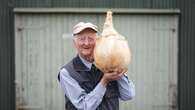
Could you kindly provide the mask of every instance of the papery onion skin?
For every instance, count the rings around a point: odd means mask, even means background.
[[[131,59],[131,54],[130,49],[128,46],[128,42],[125,38],[125,37],[119,34],[114,28],[112,22],[112,12],[108,11],[107,13],[106,22],[105,20],[103,31],[101,35],[96,41],[96,45],[94,51],[94,57],[95,63],[98,68],[105,73],[113,71],[117,69],[127,70],[129,64]]]

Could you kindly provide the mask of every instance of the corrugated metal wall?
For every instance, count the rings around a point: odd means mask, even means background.
[[[64,104],[64,98],[56,78],[60,67],[72,59],[76,52],[73,45],[71,33],[71,29],[73,25],[80,21],[87,21],[92,22],[100,27],[103,25],[105,14],[93,14],[80,13],[76,14],[17,14],[15,22],[16,32],[15,36],[16,74],[16,90],[17,108],[36,108],[40,110],[63,110]],[[131,101],[127,101],[120,106],[121,110],[129,109],[134,110],[163,110],[170,110],[171,106],[175,106],[176,97],[173,95],[178,93],[176,91],[177,85],[177,32],[178,32],[177,27],[178,20],[177,19],[177,15],[142,15],[114,14],[114,19],[113,21],[117,30],[125,36],[133,53],[132,54],[132,64],[130,65],[128,74],[130,79],[133,80],[136,86],[136,92],[137,96]],[[64,35],[64,39],[62,39],[62,35]]]
[[[194,14],[195,6],[195,2],[194,0],[190,0],[184,1],[185,0],[180,0],[179,6],[181,10],[180,25],[180,31],[179,50],[180,48],[179,57],[179,75],[180,75],[179,79],[180,86],[179,91],[180,97],[180,106],[181,110],[194,110],[195,108],[195,85],[194,87],[195,79],[195,37],[195,12]]]
[[[102,7],[109,8],[175,8],[177,5],[177,0],[160,0],[162,1],[156,0],[125,0],[121,1],[117,0],[40,0],[17,0],[16,3],[16,7],[67,7],[75,7],[80,8],[84,7],[93,8],[104,8]]]
[[[193,10],[195,10],[195,0],[125,0],[121,1],[117,0],[81,0],[83,1],[77,0],[16,0],[18,1],[10,0],[1,0],[0,3],[0,48],[1,46],[0,55],[0,83],[0,110],[14,110],[14,102],[15,98],[14,94],[14,79],[13,81],[14,75],[14,52],[13,47],[14,49],[13,22],[13,15],[12,8],[14,4],[14,7],[69,7],[86,7],[99,8],[103,7],[112,8],[164,8],[162,9],[169,8],[177,8],[181,10],[180,24],[179,47],[179,61],[178,65],[179,71],[178,76],[179,74],[179,106],[180,110],[194,110],[195,108],[194,101],[195,103],[195,88],[193,85],[195,82],[194,77],[195,79],[195,67],[194,69],[195,61],[194,57],[195,55],[195,42],[194,44],[195,38],[195,30],[194,32],[195,24],[195,20],[194,22],[195,16]]]
[[[14,20],[12,11],[13,5],[7,0],[1,0],[0,3],[0,110],[14,110],[15,100],[15,95],[14,90],[15,92],[14,85],[14,45],[14,37],[13,32],[14,34],[13,28],[14,30],[13,20]]]

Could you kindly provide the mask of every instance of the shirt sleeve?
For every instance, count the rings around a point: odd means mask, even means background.
[[[120,96],[120,99],[126,101],[127,100],[131,100],[135,95],[135,86],[131,80],[130,81],[125,73],[118,81],[117,79]]]
[[[65,94],[75,107],[80,110],[95,110],[97,107],[101,102],[105,93],[106,89],[103,85],[99,83],[94,89],[94,90],[87,94],[84,89],[82,89],[76,80],[71,77],[66,69],[62,69],[60,72],[60,83],[63,90]]]

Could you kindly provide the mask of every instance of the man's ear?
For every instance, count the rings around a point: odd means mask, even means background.
[[[74,37],[73,42],[74,46],[77,50],[76,40]]]
[[[73,43],[76,48],[76,42],[74,38],[73,39]]]

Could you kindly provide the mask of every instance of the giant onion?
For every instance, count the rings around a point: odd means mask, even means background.
[[[125,37],[121,35],[114,29],[112,19],[112,12],[108,10],[107,14],[103,29],[103,31],[101,35],[96,41],[96,45],[94,51],[94,57],[95,63],[98,68],[105,73],[111,72],[117,69],[127,70],[129,64],[131,59],[131,54],[130,50],[128,46],[128,42],[125,38]]]

